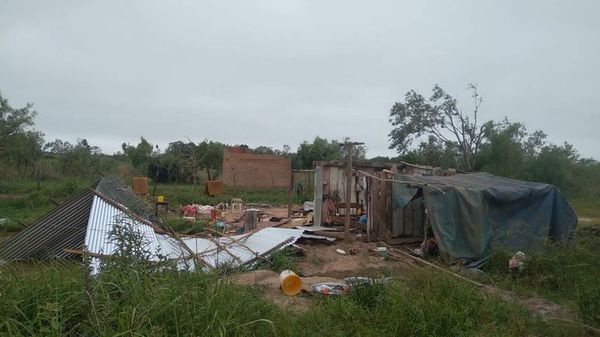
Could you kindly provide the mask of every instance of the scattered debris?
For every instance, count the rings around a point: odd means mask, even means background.
[[[347,284],[341,283],[325,282],[327,283],[317,283],[312,285],[312,290],[317,293],[325,295],[344,295],[349,293],[351,289]]]
[[[336,249],[336,251],[337,253],[342,255],[346,255],[346,252],[344,250],[340,249]]]
[[[303,204],[303,210],[306,212],[314,211],[314,202],[312,201],[305,201]]]
[[[522,271],[524,268],[525,261],[526,257],[524,252],[520,251],[518,251],[518,252],[514,254],[512,258],[509,260],[508,265],[509,269],[516,269],[520,271]]]

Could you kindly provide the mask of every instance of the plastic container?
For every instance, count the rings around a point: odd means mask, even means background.
[[[290,270],[285,270],[281,272],[279,277],[280,281],[281,288],[284,293],[289,296],[294,296],[298,294],[302,288],[302,281],[300,277]]]

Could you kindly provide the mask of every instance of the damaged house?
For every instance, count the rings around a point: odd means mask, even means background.
[[[494,245],[501,245],[516,250],[530,250],[541,246],[547,240],[566,241],[577,225],[577,216],[572,208],[556,187],[548,184],[528,182],[495,176],[487,173],[458,174],[454,171],[447,171],[437,168],[401,163],[393,164],[371,163],[359,163],[354,166],[351,201],[351,214],[357,216],[365,213],[368,217],[365,230],[370,241],[385,241],[392,244],[424,242],[430,238],[434,239],[442,253],[451,258],[476,260],[486,257]],[[315,162],[315,224],[331,223],[332,217],[345,211],[345,198],[346,182],[345,163],[335,162]]]
[[[91,257],[91,267],[93,272],[98,272],[101,265],[101,259],[115,254],[118,246],[113,234],[119,226],[127,226],[140,236],[145,250],[149,251],[151,260],[167,259],[176,262],[180,269],[193,269],[212,270],[224,265],[233,266],[252,264],[260,258],[295,242],[303,236],[303,230],[291,229],[267,228],[242,235],[227,237],[181,237],[165,228],[159,223],[143,200],[139,199],[129,187],[118,177],[106,177],[101,179],[51,211],[2,244],[0,248],[0,261],[64,259],[71,260],[80,260],[85,255]]]

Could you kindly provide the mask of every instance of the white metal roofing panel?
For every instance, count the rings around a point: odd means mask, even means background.
[[[158,260],[159,255],[165,256],[169,259],[179,259],[178,265],[183,270],[186,266],[193,266],[189,252],[176,240],[166,235],[157,234],[152,227],[132,218],[120,209],[107,202],[98,196],[94,196],[86,233],[85,244],[89,252],[105,255],[115,254],[116,244],[110,237],[115,225],[126,222],[132,225],[134,230],[141,234],[151,255],[151,260]],[[256,258],[256,254],[263,255],[276,247],[282,248],[293,243],[302,236],[303,230],[299,229],[265,228],[249,235],[232,236],[231,238],[244,244],[234,243],[227,237],[214,238],[219,243],[219,247],[212,240],[204,238],[186,238],[182,239],[189,249],[200,256],[206,263],[215,268],[225,265],[236,266],[246,263]],[[99,258],[92,258],[91,265],[93,274],[99,271],[100,263]],[[227,252],[221,247],[226,245]]]
[[[239,236],[232,236],[233,239],[239,241],[252,250],[252,252],[242,245],[234,243],[226,247],[230,254],[223,250],[222,248],[211,253],[202,256],[205,262],[216,268],[224,265],[237,266],[241,263],[244,264],[250,261],[256,257],[255,252],[259,255],[263,255],[279,245],[284,244],[278,248],[282,248],[295,242],[302,236],[303,230],[294,229],[272,228],[271,227],[262,229],[248,236],[241,235]],[[195,238],[199,240],[198,247],[203,247],[202,251],[194,251],[198,253],[216,248],[215,244],[207,239]],[[218,239],[220,245],[226,245],[232,241],[226,237],[222,237]],[[200,243],[203,239],[209,242],[204,242],[204,246]],[[232,255],[237,257],[236,259]],[[191,246],[189,247],[194,250]]]
[[[142,236],[148,250],[152,254],[151,260],[157,260],[159,254],[170,256],[175,255],[181,255],[171,243],[167,244],[169,238],[159,238],[152,227],[134,219],[118,208],[107,202],[98,196],[94,196],[91,209],[86,232],[85,243],[86,248],[89,252],[104,255],[111,255],[115,253],[116,245],[114,241],[109,237],[115,225],[121,224],[125,222],[131,224],[134,230]],[[92,258],[91,265],[94,273],[98,271],[100,264],[99,258]]]

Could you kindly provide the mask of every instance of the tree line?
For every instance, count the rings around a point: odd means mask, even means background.
[[[142,136],[137,144],[123,143],[119,152],[112,154],[106,154],[85,139],[78,139],[74,144],[66,140],[57,139],[45,142],[43,133],[34,129],[34,119],[37,114],[31,103],[21,108],[14,108],[0,93],[0,178],[36,178],[91,177],[114,173],[129,175],[137,174],[149,176],[159,182],[182,183],[197,183],[202,180],[215,178],[221,175],[224,147],[231,146],[241,148],[249,153],[282,155],[290,158],[293,168],[302,169],[312,168],[313,161],[344,159],[344,147],[340,146],[345,140],[340,141],[317,137],[310,141],[301,142],[294,153],[289,145],[283,145],[282,149],[277,149],[267,146],[260,146],[253,148],[244,144],[226,144],[218,141],[206,140],[195,142],[191,140],[180,140],[172,142],[163,150]],[[355,158],[364,159],[366,154],[365,147],[356,147],[354,154]]]
[[[404,99],[393,104],[388,115],[392,130],[389,134],[390,148],[397,150],[398,156],[370,158],[381,161],[405,161],[418,164],[454,168],[460,171],[485,171],[501,176],[554,184],[570,196],[600,198],[600,165],[596,160],[582,157],[571,144],[551,144],[542,130],[530,132],[520,122],[483,120],[480,111],[483,100],[475,85],[468,85],[473,102],[472,109],[464,110],[455,98],[446,93],[440,86],[435,85],[429,98],[412,90],[404,94]],[[194,183],[218,177],[221,173],[224,147],[231,145],[211,140],[200,141],[180,140],[169,143],[166,149],[161,149],[142,136],[137,144],[123,143],[119,152],[112,154],[102,153],[99,147],[89,144],[85,138],[74,143],[59,139],[46,142],[43,133],[34,129],[35,112],[31,104],[15,109],[0,93],[0,176],[4,178],[60,178],[70,176],[86,177],[114,173],[127,175],[144,174],[159,182]],[[293,169],[313,168],[313,161],[343,159],[345,148],[339,145],[349,139],[330,140],[316,136],[312,141],[303,141],[294,152],[288,144],[279,149],[266,146],[250,147],[243,144],[234,145],[251,153],[289,156]],[[366,147],[358,146],[352,155],[359,160],[366,158]]]

